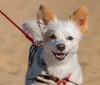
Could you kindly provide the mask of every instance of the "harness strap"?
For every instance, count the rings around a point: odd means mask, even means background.
[[[54,82],[58,84],[56,85],[66,85],[67,81],[68,82],[71,75],[70,73],[67,77],[61,80],[59,78],[52,76],[51,77]]]

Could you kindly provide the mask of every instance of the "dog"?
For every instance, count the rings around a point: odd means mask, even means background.
[[[31,35],[34,40],[37,41],[41,41],[42,39],[43,43],[42,48],[36,45],[32,45],[30,52],[36,52],[34,55],[30,55],[29,59],[28,70],[26,76],[26,85],[82,85],[83,81],[83,77],[81,67],[78,60],[78,53],[79,43],[83,38],[83,36],[86,32],[88,28],[88,11],[86,7],[85,6],[81,6],[74,12],[70,15],[68,20],[64,21],[65,20],[58,20],[56,15],[52,13],[49,9],[46,8],[42,5],[41,4],[37,13],[37,20],[29,21],[24,22],[23,27],[24,31]],[[33,80],[32,81],[27,78],[32,77],[34,78],[29,78]],[[42,61],[44,62],[42,63],[37,63]],[[37,51],[36,50],[37,48]]]

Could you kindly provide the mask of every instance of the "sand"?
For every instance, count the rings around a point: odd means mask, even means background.
[[[47,7],[55,13],[59,19],[67,20],[68,19],[68,15],[72,13],[73,11],[79,7],[79,6],[84,5],[88,8],[89,12],[89,29],[87,33],[84,37],[84,39],[80,42],[79,57],[80,63],[82,67],[84,76],[84,84],[82,85],[100,85],[100,43],[100,4],[100,0],[0,0],[0,9],[4,12],[14,21],[21,27],[21,24],[26,20],[35,19],[36,15],[36,13],[40,4],[42,4]],[[31,42],[26,39],[22,33],[17,30],[14,26],[1,15],[0,16],[0,85],[24,85],[24,79],[27,67],[28,53],[29,48],[31,44]]]

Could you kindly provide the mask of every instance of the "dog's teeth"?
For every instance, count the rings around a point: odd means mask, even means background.
[[[58,56],[57,54],[56,57],[60,58],[59,54]]]
[[[57,58],[62,58],[66,55],[56,55]]]
[[[67,55],[64,53],[56,53],[52,51],[56,58],[61,59],[65,59],[63,58]]]

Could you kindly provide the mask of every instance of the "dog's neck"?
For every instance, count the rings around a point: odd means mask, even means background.
[[[51,59],[46,60],[47,68],[47,69],[50,74],[51,75],[52,75],[59,78],[59,79],[63,79],[64,78],[68,75],[72,73],[78,65],[79,63],[78,62],[78,58],[77,53],[75,53],[69,56],[66,56],[67,59],[64,61],[59,62],[55,61],[50,61],[53,59],[49,60]],[[48,55],[48,57],[52,57],[50,56]],[[46,55],[45,54],[45,56],[46,56]]]

